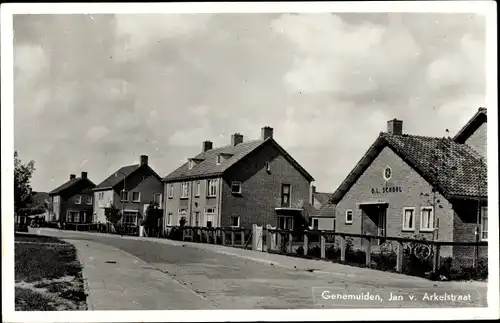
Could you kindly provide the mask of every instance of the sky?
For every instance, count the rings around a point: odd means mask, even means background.
[[[98,184],[121,166],[138,163],[140,154],[148,155],[151,167],[163,177],[200,152],[202,141],[211,139],[216,147],[229,144],[231,133],[240,132],[246,140],[259,139],[262,126],[274,127],[274,138],[315,178],[317,191],[334,192],[379,134],[387,129],[387,120],[395,118],[403,120],[404,133],[434,136],[454,135],[485,101],[485,18],[474,14],[380,13],[308,14],[224,14],[14,15],[14,144],[23,162],[34,160],[36,169],[32,179],[33,190],[49,191],[69,180],[69,175],[86,171],[93,182]]]

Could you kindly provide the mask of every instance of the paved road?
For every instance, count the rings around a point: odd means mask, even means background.
[[[44,233],[76,241],[90,241],[104,245],[111,250],[121,250],[122,254],[138,260],[142,269],[155,271],[160,275],[150,279],[140,279],[140,285],[157,284],[163,278],[165,286],[173,286],[172,281],[176,282],[192,294],[204,300],[203,304],[194,305],[202,308],[237,309],[272,309],[382,307],[457,307],[486,306],[486,285],[463,283],[437,283],[418,278],[322,262],[241,250],[242,255],[221,254],[215,250],[222,249],[232,252],[233,248],[213,246],[194,247],[189,243],[179,243],[162,240],[155,241],[136,238],[52,230]],[[458,296],[471,294],[470,300],[442,301],[432,299],[435,292],[437,296],[446,294]],[[328,295],[342,295],[351,298],[360,295],[366,299],[372,297],[372,301],[351,299],[345,300],[332,300]],[[310,272],[305,268],[316,268],[320,265],[332,269]],[[388,301],[391,293],[395,296],[402,296],[403,300]],[[131,283],[122,290],[139,288],[137,283]],[[141,303],[142,309],[160,309],[156,303],[147,308]],[[178,293],[169,287],[163,290],[165,294]],[[118,304],[110,305],[111,309],[125,309]],[[106,262],[102,254],[100,260],[101,266]],[[380,295],[384,300],[376,300],[376,295]],[[120,271],[111,272],[115,275],[122,275]],[[178,305],[181,310],[190,306]],[[180,294],[179,303],[186,294]],[[81,249],[81,243],[77,243],[77,248]],[[424,299],[425,292],[429,297]],[[273,265],[279,262],[283,265]]]

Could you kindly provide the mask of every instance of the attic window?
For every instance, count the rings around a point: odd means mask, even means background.
[[[188,163],[188,169],[192,169],[194,166],[194,161],[193,160],[189,160]]]
[[[219,165],[220,165],[222,161],[222,157],[221,155],[217,155],[216,158],[216,164]]]
[[[267,160],[265,164],[266,168],[266,171],[269,172],[270,172],[270,162],[268,161]]]

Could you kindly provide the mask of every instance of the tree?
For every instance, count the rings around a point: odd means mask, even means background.
[[[14,154],[14,207],[16,214],[20,208],[25,208],[27,199],[31,194],[30,181],[35,170],[34,161],[32,160],[24,165],[18,156],[17,150]]]
[[[115,225],[120,221],[122,217],[122,213],[120,209],[116,208],[116,206],[112,204],[109,205],[109,206],[105,208],[105,216],[108,222],[113,223],[111,224]]]

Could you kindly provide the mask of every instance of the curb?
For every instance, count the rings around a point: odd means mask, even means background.
[[[82,269],[81,272],[83,283],[83,285],[84,291],[86,295],[86,299],[87,311],[92,310],[93,312],[94,308],[94,302],[91,300],[93,299],[88,284],[88,279],[84,271],[84,263],[81,257],[80,253],[76,247],[69,242],[71,241],[64,239],[61,240],[65,241],[71,245],[76,248],[77,259],[80,263]]]

